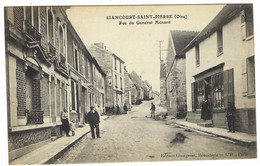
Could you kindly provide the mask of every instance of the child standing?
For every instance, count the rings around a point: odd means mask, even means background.
[[[72,132],[72,136],[75,136],[76,124],[74,119],[73,119],[70,124],[70,129]]]

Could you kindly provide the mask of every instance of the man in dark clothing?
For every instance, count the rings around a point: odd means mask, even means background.
[[[231,132],[235,133],[235,125],[234,127],[235,118],[234,113],[236,109],[231,102],[230,104],[229,102],[226,116],[227,119],[229,131],[227,132]]]
[[[154,118],[155,120],[155,109],[156,109],[154,104],[152,102],[151,105],[151,109],[150,107],[151,114],[151,118]]]
[[[124,107],[124,113],[127,114],[128,109],[126,105],[125,103],[123,109]]]
[[[94,128],[96,128],[96,134],[97,138],[101,138],[100,135],[99,128],[100,118],[98,113],[94,108],[94,106],[91,106],[90,109],[91,109],[89,113],[88,111],[87,118],[88,121],[91,129],[92,138],[95,139],[95,135]]]

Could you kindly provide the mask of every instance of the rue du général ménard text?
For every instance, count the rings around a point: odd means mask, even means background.
[[[106,16],[106,20],[111,20],[109,21],[116,20],[118,21],[118,25],[139,25],[156,24],[171,24],[172,19],[187,19],[187,15],[183,14],[169,14],[165,15],[114,15]]]

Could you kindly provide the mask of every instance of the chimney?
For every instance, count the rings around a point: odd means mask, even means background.
[[[102,42],[98,42],[100,43],[94,43],[94,45],[100,48],[104,49],[104,43]]]

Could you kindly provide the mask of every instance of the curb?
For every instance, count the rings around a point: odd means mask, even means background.
[[[211,132],[210,132],[203,130],[191,127],[186,126],[182,124],[180,124],[176,122],[174,122],[173,125],[183,128],[190,129],[196,132],[198,131],[201,132],[212,135],[219,137],[220,137],[233,141],[238,144],[243,145],[247,145],[247,146],[256,144],[256,141],[249,141],[251,142],[240,140],[235,138],[231,138],[227,136],[222,135]]]
[[[75,140],[69,145],[56,154],[52,157],[48,159],[44,162],[39,164],[52,164],[59,158],[68,150],[74,145],[81,139],[86,135],[91,132],[89,131],[88,131],[85,133],[77,139]]]

